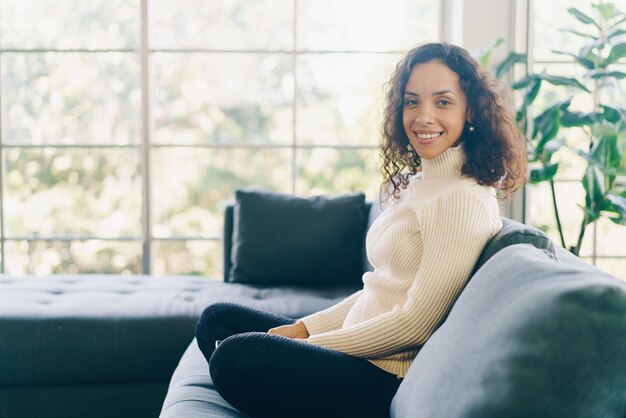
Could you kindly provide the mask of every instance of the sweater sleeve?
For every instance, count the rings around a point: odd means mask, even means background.
[[[300,319],[305,325],[310,335],[321,333],[337,329],[341,327],[349,311],[363,291],[359,290],[336,304],[326,309],[304,317]]]
[[[488,240],[500,230],[502,225],[499,216],[481,195],[470,190],[459,189],[440,197],[434,202],[416,214],[419,228],[423,242],[423,250],[421,262],[404,304],[397,304],[388,312],[350,327],[313,335],[308,338],[310,343],[334,349],[356,357],[371,358],[383,357],[424,344],[448,311],[467,281],[475,264]]]

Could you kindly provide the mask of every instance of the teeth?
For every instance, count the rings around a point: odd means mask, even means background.
[[[422,139],[431,139],[437,137],[441,135],[441,133],[429,134],[419,134],[418,132],[417,136]]]

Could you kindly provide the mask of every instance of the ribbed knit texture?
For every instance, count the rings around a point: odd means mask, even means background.
[[[378,217],[369,230],[366,241],[367,255],[375,271],[365,273],[363,277],[364,288],[332,307],[302,318],[310,334],[308,342],[366,359],[381,368],[400,377],[404,377],[420,348],[429,338],[449,310],[466,283],[477,260],[486,243],[502,228],[497,201],[492,187],[478,185],[474,180],[461,177],[460,168],[465,158],[462,145],[447,150],[435,159],[422,161],[422,172],[411,179],[409,186],[401,192],[401,198],[394,202]]]

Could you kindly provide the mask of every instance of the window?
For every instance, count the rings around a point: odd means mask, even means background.
[[[548,74],[575,76],[581,81],[583,73],[582,67],[564,55],[555,54],[551,49],[561,49],[576,53],[583,44],[584,40],[559,30],[563,28],[580,29],[581,25],[567,12],[568,8],[575,7],[591,16],[595,16],[595,12],[588,2],[569,0],[554,0],[549,2],[535,2],[535,13],[533,21],[534,35],[534,66],[529,71],[536,73],[546,70]],[[557,200],[566,242],[570,245],[575,243],[579,232],[583,214],[582,210],[575,203],[584,204],[585,191],[580,181],[585,171],[585,161],[569,149],[564,148],[555,155],[555,160],[561,163],[555,185]],[[626,247],[624,243],[623,235],[626,229],[603,217],[587,228],[580,253],[581,257],[603,269],[619,277],[626,278]],[[551,193],[547,182],[527,187],[527,218],[530,223],[546,231],[556,243],[560,241],[554,220],[554,213],[551,203]],[[575,94],[576,90],[563,86],[555,86],[544,83],[537,101],[540,108],[570,94]],[[576,128],[561,129],[560,133],[571,147],[575,147],[586,142],[583,131]],[[622,80],[617,87],[615,97],[608,102],[622,107],[626,106],[623,93],[626,86],[626,80]],[[583,97],[579,93],[572,103],[572,109],[580,111],[591,111],[593,106],[591,101],[579,100]],[[622,71],[626,71],[626,62],[624,62]]]
[[[13,275],[58,273],[197,274],[220,277],[222,210],[238,187],[254,187],[304,195],[364,190],[370,198],[378,194],[378,132],[383,86],[397,60],[416,43],[438,39],[440,6],[438,1],[395,0],[384,2],[316,0],[215,1],[189,0],[89,0],[0,0],[0,111],[1,179],[0,238],[3,272]]]

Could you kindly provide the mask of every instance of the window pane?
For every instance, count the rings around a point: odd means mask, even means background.
[[[0,0],[0,39],[2,48],[30,49],[34,48],[53,49],[88,48],[92,49],[137,48],[139,44],[140,0],[62,0]]]
[[[299,168],[299,174],[296,193],[308,196],[323,194],[337,194],[349,192],[365,192],[368,199],[373,199],[378,196],[381,177],[379,173],[378,164],[379,151],[375,149],[345,150],[329,148],[318,148],[307,150],[300,150],[298,154]]]
[[[288,149],[221,149],[164,148],[153,150],[153,190],[152,199],[154,211],[153,234],[158,238],[166,238],[178,236],[205,237],[213,237],[222,238],[223,212],[226,202],[233,200],[235,188],[251,187],[289,193],[292,189],[292,151]]]
[[[298,64],[298,97],[297,140],[299,144],[350,145],[377,145],[380,138],[379,127],[384,100],[383,86],[388,80],[395,65],[401,56],[397,54],[315,54],[300,57]]]
[[[6,143],[43,144],[47,143],[82,144],[97,143],[126,144],[139,142],[141,130],[140,111],[139,67],[136,55],[127,53],[4,53],[2,57],[2,139]]]
[[[534,20],[535,60],[571,60],[566,56],[555,54],[551,50],[560,50],[575,53],[584,45],[586,39],[561,30],[563,29],[570,29],[592,33],[593,28],[588,25],[584,25],[567,12],[567,8],[574,7],[595,18],[594,10],[590,6],[590,2],[577,0],[561,0],[539,1],[535,0],[534,5],[535,9]]]
[[[6,163],[4,206],[5,222],[5,232],[8,237],[23,236],[49,237],[54,236],[91,236],[115,238],[141,235],[141,195],[138,154],[137,150],[102,150],[8,149],[3,152]]]
[[[626,258],[603,258],[601,259],[597,259],[596,266],[601,269],[623,280],[626,280]]]
[[[28,274],[45,275],[56,273],[76,274],[93,273],[118,274],[140,274],[142,269],[141,264],[141,257],[142,248],[140,242],[128,242],[93,240],[86,241],[21,241],[7,241],[5,245],[6,259],[5,265],[6,273],[11,276],[19,276]]]
[[[153,272],[156,275],[201,275],[217,280],[222,280],[222,266],[223,262],[222,257],[222,241],[207,241],[189,240],[187,241],[155,241],[153,247],[154,251]]]
[[[376,51],[393,50],[398,51],[407,50],[422,42],[438,40],[439,34],[439,1],[391,0],[386,1],[338,0],[300,0],[298,4],[298,49],[311,50],[349,50]]]
[[[291,143],[293,134],[293,82],[292,59],[288,56],[272,54],[181,54],[159,53],[154,55],[156,81],[153,112],[155,128],[154,139],[156,143],[217,143],[252,142]]]
[[[606,256],[626,256],[626,241],[623,236],[626,234],[626,226],[616,224],[606,217],[601,217],[596,223],[598,241],[597,242],[597,255]]]
[[[154,28],[151,32],[151,47],[158,49],[187,48],[210,49],[247,49],[278,50],[290,48],[293,43],[293,1],[277,0],[254,1],[248,0],[209,1],[203,0],[149,0],[149,4]]]

